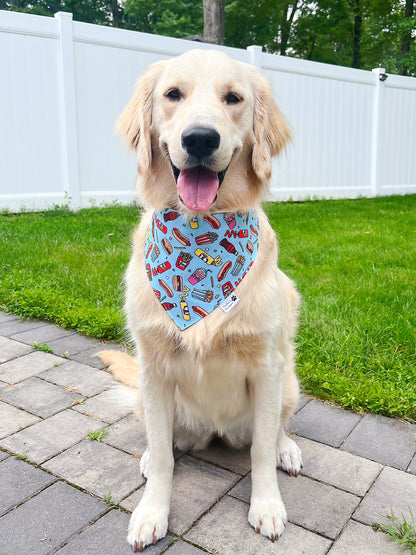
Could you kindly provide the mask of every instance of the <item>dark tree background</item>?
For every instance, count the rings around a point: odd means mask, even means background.
[[[260,45],[268,52],[328,63],[366,69],[383,66],[388,72],[416,76],[416,0],[319,0],[315,1],[297,0],[290,1],[282,0],[0,0],[0,9],[20,11],[42,15],[52,15],[58,11],[71,11],[75,20],[104,25],[108,25],[175,37],[186,37],[192,35],[203,35],[206,41],[242,48],[252,44]]]

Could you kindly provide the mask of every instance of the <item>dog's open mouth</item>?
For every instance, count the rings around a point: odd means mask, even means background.
[[[202,212],[208,210],[216,200],[218,190],[221,185],[225,175],[226,170],[217,173],[203,166],[196,166],[192,168],[180,170],[172,164],[173,173],[177,184],[179,195],[181,200],[189,210],[198,211]]]

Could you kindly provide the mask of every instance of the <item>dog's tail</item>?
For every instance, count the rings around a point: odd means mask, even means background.
[[[139,368],[134,358],[123,352],[112,350],[98,352],[97,355],[107,367],[119,384],[114,384],[105,392],[105,396],[108,401],[114,403],[119,406],[130,410],[134,410],[138,399],[138,394]]]
[[[124,352],[112,350],[98,352],[97,355],[108,368],[116,380],[131,389],[136,390],[138,389],[139,372],[139,367],[134,358]]]

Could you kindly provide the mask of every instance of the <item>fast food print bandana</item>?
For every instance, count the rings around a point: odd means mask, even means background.
[[[147,233],[145,248],[145,267],[152,288],[161,305],[180,329],[184,330],[197,322],[223,303],[225,299],[231,295],[253,264],[257,254],[259,239],[258,215],[254,212],[223,213],[206,216],[197,216],[190,220],[171,210],[154,211]],[[238,302],[238,298],[233,295],[232,300]]]

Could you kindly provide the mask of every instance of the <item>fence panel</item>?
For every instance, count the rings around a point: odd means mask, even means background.
[[[382,110],[383,123],[380,150],[380,194],[402,194],[416,191],[416,78],[389,75],[384,84],[384,104]]]
[[[331,197],[349,197],[371,194],[370,179],[370,161],[372,118],[372,107],[374,87],[372,73],[357,71],[350,72],[338,71],[342,68],[307,62],[299,66],[298,60],[263,54],[263,71],[273,85],[279,104],[291,123],[294,135],[293,144],[288,150],[287,156],[276,160],[273,175],[273,192],[280,198],[302,198],[306,196]]]
[[[43,197],[47,203],[63,200],[63,192],[57,189],[62,182],[61,150],[60,97],[56,75],[58,71],[58,35],[54,21],[47,18],[4,12],[0,12],[0,201],[0,207],[6,205],[14,208],[32,205],[32,198],[35,205],[43,206]]]
[[[383,71],[367,72],[262,53],[258,46],[240,50],[76,22],[72,21],[70,14],[58,14],[52,18],[0,11],[0,209],[43,208],[71,196],[73,208],[103,201],[128,202],[134,198],[135,156],[127,154],[121,140],[114,133],[115,121],[131,95],[138,77],[152,62],[180,54],[192,48],[214,48],[224,51],[237,60],[255,64],[269,79],[276,93],[277,102],[293,127],[294,139],[286,154],[274,162],[271,188],[277,199],[316,197],[350,197],[397,193],[416,192],[416,79],[390,75],[385,81],[378,80]]]

